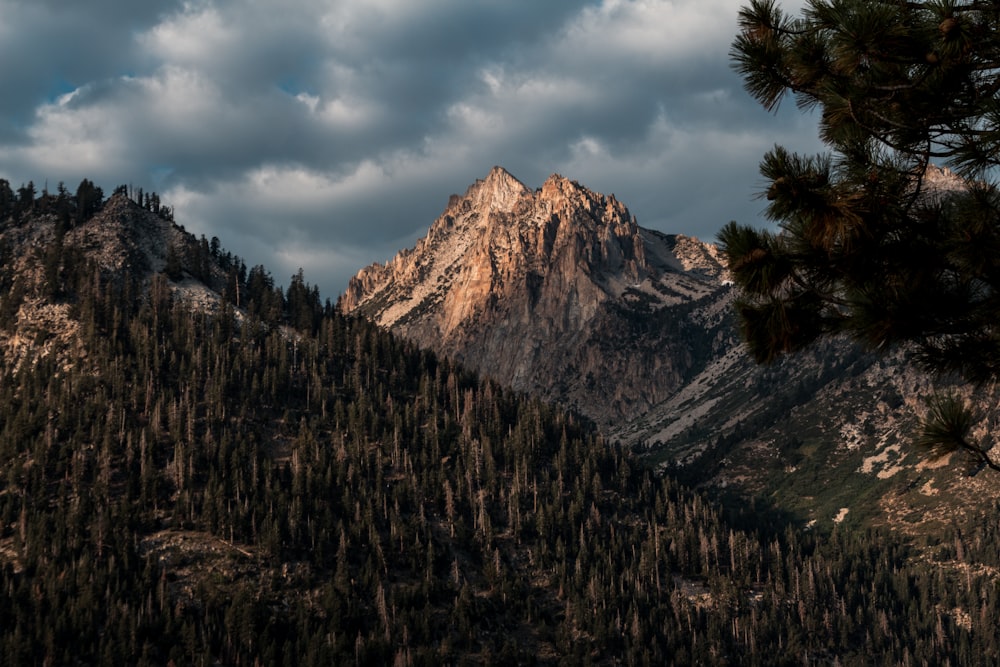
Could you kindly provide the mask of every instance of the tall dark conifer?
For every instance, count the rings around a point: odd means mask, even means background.
[[[995,181],[1000,160],[1000,2],[949,0],[942,2],[901,2],[894,0],[813,0],[798,19],[786,15],[773,0],[754,0],[740,12],[740,32],[732,46],[733,61],[749,93],[770,111],[789,95],[801,109],[819,111],[819,132],[830,153],[809,158],[777,146],[764,157],[760,171],[767,180],[767,216],[779,224],[779,233],[729,223],[719,235],[743,297],[737,302],[745,336],[756,359],[766,363],[828,335],[845,333],[879,350],[898,344],[915,346],[924,365],[937,374],[954,374],[980,384],[1000,377],[1000,192]],[[962,188],[941,188],[934,164],[954,169],[965,180]]]

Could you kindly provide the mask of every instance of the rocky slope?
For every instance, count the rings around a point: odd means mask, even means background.
[[[452,196],[447,208],[413,249],[403,251],[386,264],[369,266],[352,279],[339,305],[346,311],[360,313],[425,347],[455,359],[507,385],[556,400],[606,424],[633,418],[675,393],[706,356],[705,343],[724,316],[717,299],[726,292],[725,271],[714,248],[695,239],[642,229],[623,203],[555,174],[534,192],[498,166],[461,196]]]
[[[107,199],[94,215],[75,224],[66,221],[65,210],[70,206],[51,198],[38,200],[34,209],[17,222],[0,222],[0,262],[7,277],[0,281],[0,332],[0,357],[15,367],[26,360],[55,354],[65,367],[83,361],[80,342],[81,322],[79,303],[62,297],[62,293],[82,287],[67,284],[70,274],[79,274],[81,266],[93,266],[92,289],[107,289],[124,276],[135,277],[145,283],[164,270],[169,252],[177,252],[181,274],[166,284],[172,295],[204,312],[213,312],[221,306],[221,296],[217,290],[225,278],[218,264],[197,256],[208,251],[207,242],[201,243],[166,215],[141,207],[120,190]],[[204,275],[195,280],[191,272],[196,264],[204,264]]]
[[[1000,475],[974,465],[961,451],[940,456],[915,444],[920,420],[927,412],[927,402],[936,392],[955,391],[972,401],[983,415],[972,436],[989,442],[1000,420],[1000,394],[993,388],[980,388],[936,382],[919,370],[902,349],[887,356],[869,353],[843,341],[830,341],[768,367],[756,366],[739,346],[712,360],[679,391],[641,417],[618,426],[611,437],[636,445],[648,460],[693,485],[755,497],[804,521],[829,527],[846,520],[856,525],[885,524],[908,534],[938,535],[950,528],[974,522],[993,512],[1000,501]]]
[[[460,197],[455,195],[426,237],[385,265],[370,266],[353,278],[341,304],[424,346],[456,359],[507,384],[568,405],[598,421],[611,438],[639,447],[653,461],[694,484],[764,497],[805,520],[826,523],[848,520],[891,522],[912,529],[940,530],[943,516],[971,516],[1000,497],[1000,477],[967,467],[960,453],[939,460],[912,444],[917,425],[936,386],[899,352],[887,357],[870,354],[845,341],[831,341],[769,367],[757,366],[744,351],[730,309],[733,294],[716,248],[693,239],[641,229],[622,203],[555,175],[534,192],[498,167]],[[984,410],[983,437],[1000,417],[996,392],[958,387]],[[936,196],[961,186],[950,173],[934,169],[927,183]]]

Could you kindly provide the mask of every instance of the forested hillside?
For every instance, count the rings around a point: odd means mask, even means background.
[[[984,664],[1000,656],[997,568],[1000,564],[997,507],[987,507],[976,530],[943,532],[932,544],[904,544],[880,532],[807,531],[760,505],[728,509],[642,467],[631,453],[603,442],[585,421],[487,382],[359,320],[342,317],[299,274],[283,289],[260,266],[250,271],[216,244],[192,238],[143,198],[121,191],[87,211],[76,196],[13,195],[0,223],[0,615],[0,662],[7,664],[515,664]],[[112,210],[122,238],[164,222],[174,244],[119,263],[83,241],[107,231]],[[211,307],[190,297],[196,287],[219,298]]]

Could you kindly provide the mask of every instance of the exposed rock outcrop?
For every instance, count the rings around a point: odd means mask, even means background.
[[[17,220],[0,221],[0,264],[6,263],[9,286],[0,283],[0,313],[10,313],[0,331],[0,358],[15,368],[26,360],[54,355],[65,368],[82,362],[81,327],[78,304],[59,295],[65,275],[71,266],[76,272],[86,265],[93,273],[88,279],[91,289],[109,289],[109,284],[129,278],[147,286],[153,275],[163,272],[171,250],[183,257],[186,264],[193,265],[200,242],[168,218],[136,204],[122,191],[117,191],[90,217],[73,225],[64,220],[52,202],[43,200]],[[185,272],[183,278],[168,283],[172,295],[203,312],[214,312],[222,306],[220,294]],[[217,265],[209,263],[205,268],[215,284],[225,279]]]
[[[498,166],[461,196],[452,196],[447,208],[413,249],[404,251],[384,265],[376,264],[363,269],[351,281],[339,304],[347,312],[358,312],[416,342],[455,359],[510,386],[555,399],[603,422],[636,416],[671,394],[699,361],[698,346],[706,333],[685,330],[706,325],[672,313],[711,303],[724,290],[725,270],[712,247],[690,238],[668,236],[639,227],[635,218],[617,198],[597,193],[556,174],[534,192]]]

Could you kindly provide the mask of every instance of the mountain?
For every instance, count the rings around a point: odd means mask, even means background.
[[[712,350],[711,333],[725,316],[719,298],[726,290],[726,274],[714,247],[684,236],[668,236],[640,227],[625,206],[614,197],[597,193],[556,174],[534,192],[498,166],[461,196],[455,195],[423,239],[388,262],[369,266],[352,278],[339,304],[346,312],[360,314],[406,338],[507,385],[566,405],[605,425],[634,418],[675,393]]]
[[[86,361],[82,338],[89,324],[80,314],[80,295],[93,299],[95,290],[122,288],[127,278],[140,284],[169,269],[178,271],[169,288],[173,296],[207,313],[221,308],[227,273],[237,269],[238,257],[213,255],[210,245],[203,237],[200,241],[173,222],[170,209],[147,208],[132,201],[121,187],[92,215],[80,220],[70,218],[78,214],[74,201],[66,195],[42,197],[29,210],[6,222],[0,235],[0,258],[4,272],[0,282],[0,323],[10,334],[0,338],[6,362],[16,366],[31,357],[57,355],[63,364],[72,365]],[[167,266],[173,260],[176,269]]]
[[[767,367],[758,365],[749,358],[742,344],[721,348],[678,392],[637,419],[617,425],[612,436],[642,446],[652,460],[695,484],[768,498],[809,523],[830,524],[848,519],[860,525],[888,525],[904,534],[938,535],[947,527],[974,524],[1000,505],[1000,477],[960,451],[934,453],[916,444],[921,421],[928,412],[928,402],[936,395],[955,393],[970,403],[980,417],[971,438],[988,446],[995,445],[994,425],[1000,420],[1000,393],[995,386],[974,386],[924,373],[912,352],[904,348],[868,351],[842,337],[825,341]],[[965,187],[963,180],[948,170],[930,166],[924,184],[926,196],[941,199]],[[721,340],[732,341],[732,335],[722,334]]]
[[[870,662],[972,665],[998,653],[1000,540],[994,519],[942,527],[932,538],[827,522],[804,528],[763,498],[730,505],[653,471],[647,458],[603,438],[587,420],[492,382],[361,319],[326,306],[299,273],[282,289],[260,265],[249,270],[214,239],[194,238],[152,200],[117,189],[111,198],[19,193],[15,200],[0,184],[0,664],[299,664],[866,664]],[[719,441],[716,450],[734,458],[740,449]],[[760,392],[791,376],[774,373],[772,385],[747,385]],[[648,428],[669,428],[658,416]]]
[[[925,400],[942,388],[918,370],[902,349],[889,355],[869,353],[845,340],[834,340],[764,368],[747,355],[732,315],[733,292],[717,248],[691,238],[667,235],[641,228],[624,204],[555,174],[534,192],[498,166],[461,196],[454,196],[424,238],[383,265],[369,266],[352,279],[340,305],[426,348],[459,361],[504,384],[556,402],[594,419],[608,437],[639,448],[649,461],[697,486],[765,498],[806,521],[829,526],[848,517],[859,525],[891,524],[908,532],[940,533],[943,513],[960,523],[977,521],[985,508],[1000,500],[999,476],[967,468],[960,452],[937,458],[912,444],[920,419],[926,412]],[[975,400],[984,414],[983,429],[999,417],[997,393],[980,388],[952,387]],[[934,168],[929,175],[930,193],[941,197],[962,185],[952,173]]]

